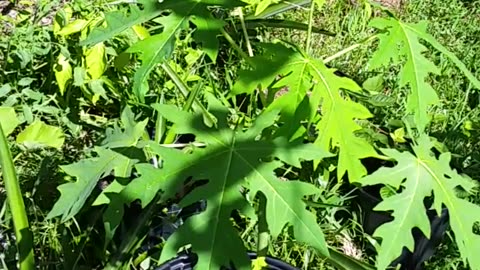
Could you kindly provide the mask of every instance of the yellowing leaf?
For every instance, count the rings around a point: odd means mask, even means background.
[[[256,259],[252,260],[252,270],[261,270],[266,269],[267,266],[268,268],[268,265],[265,257],[257,257]]]
[[[185,61],[186,61],[188,66],[191,66],[195,64],[199,59],[202,55],[202,52],[199,50],[198,50],[191,48],[187,48],[185,51],[189,53],[185,56]]]
[[[6,137],[7,136],[20,124],[20,123],[13,107],[0,107],[0,122],[2,126],[3,131]]]
[[[72,79],[73,75],[72,72],[72,68],[68,60],[61,52],[57,59],[57,63],[54,68],[55,77],[61,94],[63,95],[65,92],[67,85],[68,81]]]
[[[264,1],[260,1],[260,2],[257,6],[255,12],[255,16],[259,15],[261,13],[273,3],[275,2],[272,0],[262,0]]]
[[[104,73],[106,68],[107,62],[105,51],[105,46],[103,43],[99,43],[94,46],[90,48],[85,51],[85,67],[87,74],[91,80],[95,80],[100,78]]]
[[[54,35],[58,35],[58,33],[64,25],[65,26],[69,22],[73,14],[73,10],[70,6],[66,5],[55,14],[53,25],[53,31]]]
[[[67,36],[72,34],[77,33],[83,30],[89,23],[89,21],[81,19],[78,19],[68,24],[56,33],[59,35],[63,36]]]
[[[64,135],[62,130],[58,127],[48,125],[38,120],[36,120],[18,135],[16,139],[17,143],[23,144],[29,148],[34,148],[47,146],[56,148],[60,148],[64,142]]]
[[[316,6],[316,7],[319,11],[323,6],[325,4],[325,0],[312,0],[315,2]]]
[[[146,28],[140,25],[136,25],[132,27],[132,28],[138,37],[142,40],[150,36],[149,32],[148,31]]]
[[[405,132],[404,128],[399,128],[394,131],[394,133],[390,133],[391,138],[396,142],[399,143],[405,143],[406,141],[404,137],[405,136]]]
[[[157,18],[156,21],[163,25],[163,29],[162,33],[148,37],[132,45],[127,52],[140,54],[141,65],[134,75],[133,92],[140,101],[144,101],[144,97],[148,89],[148,77],[153,68],[170,57],[175,46],[176,36],[179,31],[188,27],[188,23],[191,21],[198,27],[194,35],[195,40],[202,44],[202,49],[215,61],[219,43],[216,37],[220,32],[223,22],[213,17],[209,9],[210,6],[220,6],[224,8],[231,8],[243,4],[239,1],[233,0],[221,0],[211,1],[207,0],[191,1],[171,1],[145,0],[139,0],[138,4],[142,5],[142,10],[136,5],[130,5],[130,12],[127,16],[122,12],[116,12],[108,13],[105,18],[107,26],[103,28],[95,28],[85,41],[81,42],[81,45],[89,45],[104,41],[126,30],[156,17],[166,10],[172,11],[170,14]]]

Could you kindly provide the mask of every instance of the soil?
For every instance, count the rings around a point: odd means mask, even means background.
[[[377,2],[388,8],[396,9],[400,9],[404,3],[406,1],[404,0],[375,0],[375,2]]]

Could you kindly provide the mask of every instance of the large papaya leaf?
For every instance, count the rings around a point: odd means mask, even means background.
[[[480,259],[478,255],[480,248],[480,235],[474,233],[473,228],[476,223],[480,222],[480,207],[456,196],[455,188],[459,187],[469,192],[475,187],[471,180],[461,176],[455,171],[451,169],[449,164],[451,157],[450,153],[444,153],[437,159],[431,151],[433,144],[427,136],[421,136],[418,145],[413,146],[414,154],[402,152],[392,149],[382,149],[384,154],[398,162],[396,166],[391,168],[382,167],[371,175],[357,181],[363,185],[369,185],[384,184],[393,186],[397,188],[403,187],[401,192],[385,199],[373,209],[380,211],[393,211],[394,220],[381,226],[374,232],[374,236],[382,237],[382,241],[378,250],[377,265],[378,269],[386,269],[390,263],[400,255],[404,246],[413,252],[414,244],[412,229],[418,227],[426,236],[430,237],[430,223],[423,206],[425,197],[434,196],[434,207],[440,216],[442,205],[448,207],[451,226],[455,235],[456,242],[462,256],[470,265],[471,269],[480,269]]]
[[[142,64],[139,69],[135,72],[133,86],[133,91],[134,93],[140,101],[144,101],[144,97],[148,89],[146,82],[150,73],[155,66],[169,58],[173,52],[176,38],[176,33],[181,29],[185,29],[188,25],[189,18],[172,13],[168,16],[159,18],[158,21],[164,25],[163,33],[151,36],[132,45],[127,51],[131,53],[139,53]]]
[[[288,142],[287,138],[277,137],[273,139],[257,139],[262,130],[273,125],[278,113],[274,111],[261,115],[248,130],[230,129],[227,120],[229,110],[211,97],[209,110],[218,120],[218,129],[209,128],[203,124],[201,116],[179,111],[176,107],[167,105],[157,105],[156,109],[167,119],[176,125],[176,130],[179,134],[192,133],[196,135],[196,140],[207,145],[203,148],[195,148],[191,154],[184,154],[182,175],[193,177],[194,180],[205,179],[209,182],[195,189],[182,200],[181,204],[186,205],[201,200],[207,200],[207,210],[188,219],[168,240],[162,253],[161,262],[171,258],[183,246],[191,243],[193,251],[199,255],[198,269],[217,269],[221,266],[227,266],[232,261],[238,269],[250,269],[250,264],[241,240],[230,220],[232,211],[239,210],[245,213],[251,208],[241,192],[242,186],[250,190],[253,196],[258,192],[264,193],[267,198],[267,221],[272,234],[275,238],[286,224],[294,226],[295,238],[312,246],[327,256],[328,252],[322,232],[317,223],[314,215],[307,210],[302,198],[318,191],[313,185],[296,181],[282,181],[275,176],[274,170],[283,164],[278,161],[271,162],[265,161],[272,157],[299,167],[301,160],[319,159],[331,155],[315,146],[298,141]],[[170,155],[172,151],[181,151],[169,149],[165,151],[160,150],[164,164],[177,163],[177,155]]]
[[[125,184],[116,179],[108,185],[96,199],[92,204],[92,206],[103,205],[108,205],[106,209],[103,214],[103,217],[105,233],[104,250],[112,239],[115,233],[123,218],[124,214],[124,199],[120,196],[117,195],[125,188]]]
[[[348,171],[348,176],[350,181],[357,179],[365,175],[367,171],[360,161],[363,158],[376,156],[377,154],[373,147],[364,139],[356,136],[355,132],[361,129],[355,120],[371,118],[369,110],[362,105],[351,100],[347,97],[342,96],[340,90],[345,89],[358,92],[361,88],[352,80],[345,77],[340,77],[334,74],[334,69],[327,68],[321,61],[315,60],[309,61],[310,71],[316,83],[312,92],[310,99],[313,108],[321,107],[321,118],[316,127],[319,133],[315,143],[326,149],[330,147],[339,147],[339,157],[337,175],[339,179]]]
[[[98,180],[108,175],[113,171],[116,177],[129,177],[131,173],[132,165],[137,162],[109,149],[98,147],[94,150],[98,153],[98,157],[83,160],[73,164],[62,166],[62,168],[67,174],[76,178],[75,182],[63,184],[57,187],[61,194],[59,199],[48,214],[47,218],[62,216],[62,223],[76,215],[81,209],[94,188],[97,184]]]
[[[321,61],[312,59],[297,51],[278,44],[261,44],[263,52],[252,59],[254,66],[249,70],[239,71],[239,77],[235,84],[231,94],[252,93],[259,85],[262,90],[269,88],[272,83],[275,88],[288,87],[288,92],[274,100],[266,110],[280,109],[286,123],[298,122],[284,118],[294,115],[299,110],[307,110],[308,120],[312,121],[320,108],[321,118],[317,125],[320,134],[315,143],[328,152],[331,148],[339,147],[339,167],[337,174],[339,179],[348,171],[349,179],[357,179],[366,174],[366,170],[359,160],[363,158],[376,156],[374,149],[367,141],[353,134],[361,128],[355,121],[361,119],[371,118],[370,112],[362,105],[342,96],[339,89],[347,89],[351,91],[360,91],[360,87],[351,79],[344,77],[340,77],[334,74],[334,69],[327,68]],[[299,108],[309,91],[313,86],[308,107]]]
[[[118,178],[108,185],[96,199],[92,205],[108,205],[103,214],[105,233],[105,247],[112,240],[114,235],[124,216],[124,205],[127,205],[140,198],[143,208],[153,200],[156,194],[160,191],[164,191],[166,198],[171,198],[174,191],[178,190],[177,187],[180,182],[176,185],[174,181],[169,181],[179,170],[173,170],[173,173],[167,173],[172,170],[169,166],[163,166],[162,170],[158,169],[154,165],[145,163],[134,164],[136,173],[141,175],[133,180]],[[178,155],[178,162],[167,165],[181,165],[182,156]],[[152,145],[152,148],[158,147],[158,145]],[[132,150],[129,156],[134,154]]]
[[[152,19],[158,16],[163,12],[170,11],[170,14],[158,19],[158,22],[163,25],[163,29],[162,33],[151,36],[138,42],[128,49],[128,52],[139,53],[142,64],[135,74],[134,79],[133,91],[142,102],[146,91],[145,83],[151,70],[159,63],[169,58],[174,48],[177,32],[188,27],[188,22],[191,20],[197,27],[194,37],[197,42],[201,43],[204,50],[211,59],[215,62],[218,51],[218,41],[216,37],[220,32],[220,29],[224,26],[224,22],[213,17],[209,8],[213,7],[232,8],[243,4],[242,2],[229,0],[201,0],[197,1],[191,0],[167,0],[163,1],[153,0],[141,0],[137,3],[143,5],[143,10],[134,4],[131,8],[130,13],[126,15],[122,12],[116,11],[106,15],[105,21],[108,25],[104,28],[96,28],[91,34],[82,44],[94,44],[108,39],[120,33],[129,28]]]
[[[429,122],[428,109],[430,105],[434,105],[438,103],[438,97],[435,91],[426,81],[430,73],[435,74],[439,74],[439,70],[433,63],[423,56],[423,52],[427,50],[418,40],[422,39],[428,42],[451,59],[468,78],[474,86],[480,89],[480,82],[472,75],[461,61],[441,45],[431,36],[426,31],[427,23],[423,21],[415,24],[404,23],[393,18],[377,18],[371,21],[370,25],[383,31],[379,36],[380,42],[377,50],[369,61],[370,69],[374,69],[383,66],[390,66],[391,62],[395,64],[403,63],[400,75],[400,87],[409,86],[410,92],[407,98],[407,112],[413,114],[415,123],[419,130],[423,131]]]
[[[408,85],[411,91],[407,98],[406,111],[414,114],[414,120],[418,129],[423,131],[429,122],[428,111],[428,107],[438,103],[438,97],[435,91],[426,81],[429,73],[439,74],[439,70],[433,63],[422,55],[427,50],[419,41],[417,35],[409,29],[413,28],[421,32],[426,32],[426,23],[410,24],[410,28],[406,28],[400,21],[393,19],[376,18],[370,23],[372,26],[382,30],[388,30],[387,32],[379,34],[380,43],[377,50],[373,55],[369,62],[371,69],[389,65],[392,60],[394,64],[398,64],[406,60],[400,72],[400,86],[403,87]]]
[[[244,93],[250,94],[258,87],[263,91],[268,90],[269,86],[274,83],[273,87],[288,87],[288,92],[275,100],[269,109],[281,109],[283,113],[293,115],[296,109],[312,86],[310,74],[308,72],[308,59],[301,54],[280,44],[265,43],[259,45],[259,49],[263,51],[263,54],[258,54],[250,60],[254,65],[251,69],[239,71],[238,79],[234,85],[230,95],[236,95]],[[282,79],[277,81],[280,76]]]
[[[133,167],[142,157],[132,154],[131,147],[136,146],[140,138],[143,134],[147,120],[137,123],[134,118],[134,113],[126,106],[121,115],[121,122],[123,129],[121,129],[116,125],[114,129],[107,129],[106,139],[102,142],[103,146],[95,148],[96,156],[70,165],[62,166],[62,168],[67,174],[76,178],[75,182],[66,183],[59,186],[59,190],[61,195],[48,215],[48,219],[58,216],[62,216],[62,222],[71,218],[79,212],[85,203],[98,181],[113,172],[113,177],[126,178],[130,178]],[[113,197],[109,197],[105,194],[114,194],[122,190],[116,182],[100,195],[94,203],[94,205],[106,204],[113,200],[122,203],[124,202]],[[107,239],[114,231],[119,222],[118,217],[123,215],[116,215],[117,222],[111,221],[108,210],[104,217],[106,224],[110,227],[107,230]],[[113,151],[113,149],[119,148],[121,152]],[[112,208],[119,204],[112,204]]]

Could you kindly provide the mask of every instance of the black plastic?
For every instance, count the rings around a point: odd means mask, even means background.
[[[449,227],[449,214],[447,208],[443,208],[439,217],[435,210],[431,210],[425,211],[430,221],[431,235],[427,238],[419,229],[415,228],[412,230],[412,234],[415,241],[414,251],[412,252],[403,247],[402,254],[389,266],[394,267],[401,264],[400,270],[422,270],[424,262],[431,258],[439,245],[443,239],[445,233]],[[364,214],[363,222],[363,228],[366,233],[371,234],[380,226],[393,220],[392,216],[386,212],[377,212],[372,209],[383,200],[379,196],[380,195],[364,189],[359,189],[358,194],[359,198],[358,202]],[[430,208],[431,202],[425,205],[426,209]]]
[[[192,253],[183,253],[168,261],[153,270],[193,270],[198,260],[197,256]],[[270,257],[266,257],[266,262],[268,266],[267,270],[268,269],[273,270],[300,270],[282,261],[275,258]],[[258,258],[256,254],[252,252],[248,252],[248,255],[251,260]],[[225,268],[225,270],[236,270],[233,268]]]
[[[145,251],[156,244],[160,239],[153,237],[158,236],[166,240],[175,230],[179,226],[188,218],[205,210],[207,206],[205,201],[200,201],[191,205],[181,208],[177,205],[171,205],[168,212],[175,217],[174,219],[174,223],[165,222],[151,231],[150,239],[152,243],[145,244]],[[156,270],[189,270],[193,269],[198,261],[197,255],[188,251],[184,251],[174,258],[153,269]],[[298,270],[298,269],[278,259],[266,256],[266,261],[268,268],[266,269],[277,270]],[[248,252],[248,256],[252,260],[257,258],[256,253]],[[222,270],[236,270],[233,268],[225,268]]]

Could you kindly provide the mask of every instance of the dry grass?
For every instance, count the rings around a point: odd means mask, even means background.
[[[376,2],[388,8],[397,10],[398,9],[399,9],[405,4],[406,0],[373,0]],[[363,1],[355,0],[351,0],[349,1],[353,4],[359,4]]]
[[[399,9],[401,8],[405,1],[406,0],[374,0],[377,2],[381,4],[386,7],[394,9]]]

